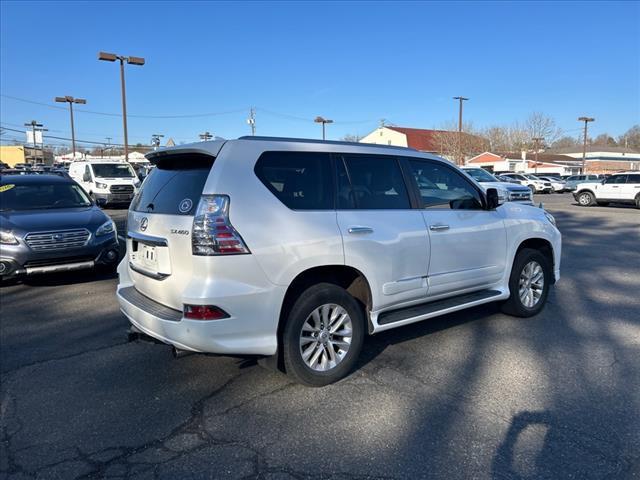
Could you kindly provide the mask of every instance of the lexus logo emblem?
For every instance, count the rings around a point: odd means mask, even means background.
[[[183,213],[187,213],[192,209],[193,203],[191,199],[187,198],[184,198],[180,203],[178,207],[180,212]]]
[[[146,231],[148,224],[148,218],[144,216],[140,222],[140,230],[142,231]]]

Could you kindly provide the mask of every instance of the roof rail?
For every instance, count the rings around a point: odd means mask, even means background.
[[[279,137],[259,136],[243,136],[238,138],[238,140],[272,141],[282,142],[305,143],[339,145],[351,146],[370,147],[374,147],[384,149],[405,150],[418,151],[412,148],[399,146],[374,144],[355,142],[342,141],[324,140],[300,138]]]

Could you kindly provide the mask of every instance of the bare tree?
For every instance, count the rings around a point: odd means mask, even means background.
[[[359,142],[361,138],[364,138],[362,136],[355,134],[345,134],[341,139],[342,141],[351,142]]]
[[[617,143],[615,139],[608,134],[604,133],[599,135],[593,139],[592,144],[592,145],[603,146],[617,146]]]
[[[554,149],[569,148],[576,147],[580,146],[580,142],[575,138],[567,136],[563,136],[549,145]]]
[[[524,127],[527,137],[527,143],[532,144],[534,138],[543,138],[546,144],[549,145],[561,137],[562,133],[561,129],[557,125],[554,119],[540,112],[532,112],[525,122]]]
[[[463,124],[462,134],[458,133],[457,123],[453,122],[448,122],[439,130],[434,135],[435,145],[438,153],[444,157],[454,162],[461,158],[465,158],[480,153],[489,149],[489,143],[487,139],[476,133],[471,123]]]
[[[623,135],[618,137],[618,144],[625,147],[636,150],[640,150],[640,125],[634,125]]]

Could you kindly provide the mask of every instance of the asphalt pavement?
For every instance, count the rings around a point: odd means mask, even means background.
[[[578,207],[569,194],[537,196],[554,215],[563,234],[562,279],[551,292],[547,307],[536,318],[518,319],[501,314],[495,305],[487,305],[368,337],[357,370],[340,383],[317,390],[299,386],[281,374],[265,370],[251,360],[198,355],[173,360],[168,346],[126,342],[127,322],[119,311],[115,297],[116,277],[87,272],[34,278],[0,287],[1,390],[0,395],[0,478],[133,478],[137,479],[242,478],[284,479],[297,478],[440,478],[575,479],[640,478],[640,210],[624,207]],[[109,211],[123,233],[126,210]]]

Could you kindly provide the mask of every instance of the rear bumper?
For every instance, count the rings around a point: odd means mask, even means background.
[[[122,312],[132,325],[147,335],[179,349],[197,352],[233,355],[273,355],[277,349],[277,327],[285,288],[273,285],[269,288],[257,289],[252,285],[236,285],[236,291],[224,290],[225,296],[210,296],[198,299],[199,304],[216,305],[229,314],[229,318],[214,320],[194,320],[184,318],[182,312],[165,306],[137,292],[130,279],[127,262],[123,261],[119,267],[120,282],[118,286],[117,297]],[[194,303],[194,297],[184,294],[189,303]]]

